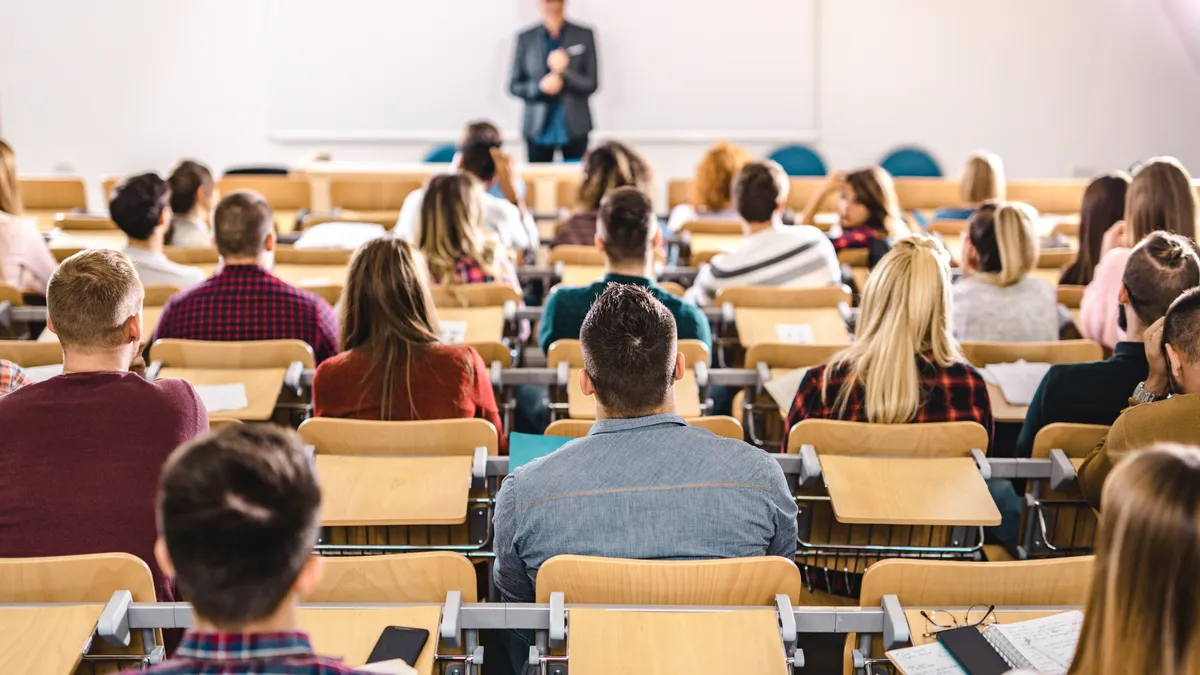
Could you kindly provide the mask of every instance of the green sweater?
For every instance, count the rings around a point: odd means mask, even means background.
[[[583,321],[595,300],[601,295],[609,283],[632,284],[647,288],[676,318],[678,340],[693,339],[702,341],[711,350],[712,339],[710,325],[701,309],[672,295],[647,278],[614,274],[608,274],[602,280],[587,287],[561,287],[551,294],[544,307],[539,329],[539,342],[544,353],[556,341],[562,339],[578,339]]]

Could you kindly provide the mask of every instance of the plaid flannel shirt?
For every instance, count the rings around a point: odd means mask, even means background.
[[[0,395],[8,394],[30,383],[26,377],[22,368],[18,365],[12,362],[5,360],[0,360]]]
[[[325,300],[310,292],[294,287],[279,279],[263,268],[255,265],[226,266],[210,279],[191,289],[175,295],[166,303],[153,339],[168,338],[215,341],[242,341],[288,339],[300,339],[311,346],[317,364],[337,353],[338,335],[338,320],[333,310]]]
[[[846,230],[839,236],[831,239],[834,249],[839,252],[848,249],[869,248],[872,241],[877,237],[876,232],[872,227],[865,225]]]
[[[316,656],[313,652],[308,636],[301,632],[290,632],[247,634],[224,634],[188,632],[172,658],[144,672],[156,675],[338,675],[358,672],[333,659]]]

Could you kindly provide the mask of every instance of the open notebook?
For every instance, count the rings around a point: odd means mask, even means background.
[[[1004,624],[992,624],[979,629],[995,651],[1013,668],[1033,670],[1046,675],[1065,675],[1069,668],[1082,627],[1083,615],[1079,610],[1023,622]],[[934,642],[922,646],[890,651],[886,654],[903,675],[959,675],[966,672],[940,642]]]
[[[1031,363],[1023,361],[1018,361],[1014,363],[1003,363],[991,364],[982,370],[982,374],[985,380],[998,386],[1001,390],[1006,401],[1010,404],[1016,406],[1029,406],[1040,384],[1052,364],[1046,363]]]

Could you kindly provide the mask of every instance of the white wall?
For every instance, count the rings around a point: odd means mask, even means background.
[[[1200,143],[1195,112],[1200,109],[1200,72],[1164,7],[1186,0],[903,0],[819,0],[818,147],[832,165],[849,166],[874,161],[891,145],[911,141],[928,147],[953,174],[968,151],[984,146],[1002,154],[1013,177],[1056,177],[1126,166],[1140,157],[1169,152],[1200,168]],[[178,156],[196,156],[218,168],[241,162],[291,162],[316,150],[332,150],[337,158],[416,161],[427,148],[425,144],[282,145],[269,140],[267,112],[267,13],[265,0],[199,0],[179,3],[156,0],[3,0],[0,7],[0,131],[16,148],[24,174],[78,173],[93,179],[145,169],[165,170]],[[642,144],[665,178],[688,175],[704,146],[697,143]],[[694,0],[698,11],[732,12],[728,0]],[[787,87],[787,64],[780,64],[780,87]],[[470,58],[448,48],[443,58]],[[763,145],[746,144],[754,154],[768,150]],[[518,120],[502,120],[514,129]]]

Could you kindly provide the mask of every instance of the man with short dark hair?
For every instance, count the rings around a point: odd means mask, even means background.
[[[655,283],[653,269],[654,251],[661,246],[661,237],[650,198],[635,188],[625,187],[611,191],[602,202],[597,221],[596,247],[605,253],[605,278],[587,287],[577,288],[560,287],[547,298],[539,328],[539,342],[545,352],[557,340],[578,338],[585,318],[596,299],[612,283],[631,284],[643,287],[672,313],[678,330],[678,339],[700,340],[711,347],[711,329],[702,311],[667,292]]]
[[[517,469],[507,477],[497,498],[494,519],[496,563],[493,577],[504,601],[532,602],[539,566],[554,555],[571,554],[639,559],[714,559],[771,555],[794,559],[797,541],[797,508],[780,467],[771,456],[743,442],[722,438],[689,425],[675,413],[673,384],[683,377],[687,365],[677,349],[675,318],[650,290],[640,285],[612,283],[594,303],[580,331],[585,369],[579,374],[583,393],[595,396],[597,420],[586,437],[569,442],[554,453]]]
[[[121,252],[90,249],[67,258],[52,275],[47,288],[48,328],[57,334],[63,353],[63,373],[0,397],[0,426],[4,438],[0,455],[0,558],[122,552],[137,556],[151,567],[159,601],[173,601],[173,586],[154,561],[154,488],[164,461],[178,445],[208,430],[207,410],[190,384],[177,378],[148,382],[129,368],[140,356],[143,289],[131,262]]]
[[[709,265],[702,267],[686,297],[691,301],[703,306],[713,302],[720,290],[735,286],[809,287],[841,284],[842,278],[836,251],[826,235],[816,228],[806,225],[783,225],[782,214],[787,205],[790,182],[782,168],[772,160],[746,164],[736,177],[733,190],[733,201],[743,221],[744,241],[734,250],[715,256]]]
[[[321,575],[321,558],[312,553],[319,531],[321,494],[311,463],[296,432],[270,425],[235,425],[194,440],[173,452],[163,469],[157,499],[159,538],[154,550],[163,569],[169,571],[195,611],[193,625],[171,659],[147,672],[159,675],[180,675],[196,673],[306,673],[326,675],[355,672],[338,661],[315,655],[308,637],[300,628],[296,612],[297,598],[317,588]]]
[[[110,219],[128,236],[128,245],[123,251],[132,262],[144,286],[158,285],[173,286],[183,289],[196,285],[205,279],[205,273],[198,268],[177,264],[168,259],[164,253],[165,237],[173,219],[173,211],[167,202],[173,198],[167,183],[154,172],[133,176],[117,187],[109,204]]]
[[[164,307],[154,339],[172,338],[193,340],[236,341],[299,339],[311,345],[317,364],[337,352],[338,320],[327,301],[312,293],[292,286],[271,274],[276,243],[272,210],[261,196],[251,191],[237,191],[223,198],[215,211],[215,241],[223,262],[223,268],[210,279],[190,290],[173,296]]]
[[[1085,497],[1094,508],[1100,509],[1103,484],[1113,467],[1130,453],[1161,443],[1174,443],[1200,447],[1200,312],[1200,288],[1192,288],[1174,301],[1164,316],[1145,331],[1145,351],[1149,373],[1145,381],[1136,386],[1129,400],[1130,405],[1113,424],[1107,436],[1088,457],[1078,471],[1078,482]]]

